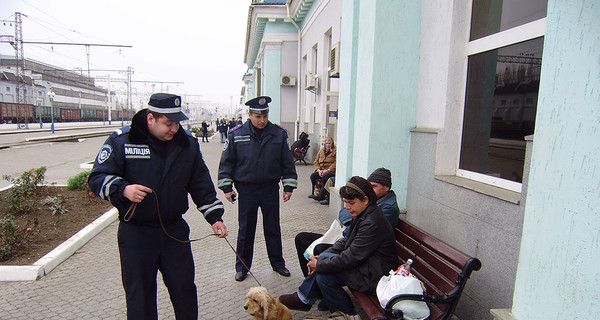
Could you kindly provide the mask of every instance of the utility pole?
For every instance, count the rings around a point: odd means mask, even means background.
[[[17,75],[16,83],[16,102],[19,104],[24,104],[26,99],[25,98],[25,85],[23,75],[24,77],[24,54],[23,50],[22,27],[22,18],[20,12],[15,12],[15,40],[13,46],[15,48],[16,64],[16,77]],[[27,118],[23,113],[23,106],[18,106],[17,127],[21,128],[19,119],[23,116],[24,123],[24,127],[28,129]]]

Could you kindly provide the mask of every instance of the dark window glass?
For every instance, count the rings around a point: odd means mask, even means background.
[[[543,42],[543,37],[470,56],[468,60],[468,72],[466,98],[463,124],[460,169],[486,174],[517,182],[522,182],[522,178],[525,150],[524,136],[533,134],[535,121]],[[506,104],[506,101],[518,100],[532,101],[532,104],[526,106]]]
[[[471,41],[477,39],[502,31],[515,27],[546,17],[547,4],[548,0],[473,0],[470,39]]]

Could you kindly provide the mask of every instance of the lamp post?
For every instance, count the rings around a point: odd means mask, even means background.
[[[55,96],[55,94],[53,91],[49,91],[47,94],[49,98],[50,102],[51,112],[51,131],[54,135],[55,131],[55,127],[53,117],[53,100]]]
[[[42,114],[41,109],[41,105],[43,101],[41,98],[37,98],[36,101],[37,105],[37,109],[36,109],[39,116],[39,121],[40,129],[43,128]]]

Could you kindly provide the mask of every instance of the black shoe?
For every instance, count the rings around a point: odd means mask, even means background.
[[[328,193],[323,187],[319,192],[313,199],[320,201],[324,200],[328,197]]]
[[[312,194],[307,197],[311,199],[317,200],[317,196],[316,196],[313,194]]]
[[[329,199],[327,198],[318,202],[322,205],[329,205]]]
[[[275,271],[279,273],[279,274],[283,276],[288,277],[291,275],[289,270],[285,267],[281,267],[283,268],[280,268],[276,270]]]
[[[319,302],[318,306],[318,310],[321,311],[329,311],[329,308],[326,303],[325,299],[323,299]]]
[[[247,273],[245,272],[236,272],[235,276],[235,280],[238,281],[242,281],[246,279],[247,275]]]

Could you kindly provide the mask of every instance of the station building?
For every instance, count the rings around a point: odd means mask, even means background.
[[[588,1],[541,0],[529,1],[465,0],[438,1],[370,0],[304,0],[272,1],[253,1],[249,11],[245,61],[249,68],[245,77],[245,96],[268,95],[274,98],[271,119],[288,129],[291,137],[306,130],[316,152],[325,136],[333,135],[338,147],[336,188],[353,175],[366,176],[379,166],[392,170],[393,187],[405,219],[470,255],[480,258],[484,267],[472,275],[456,312],[460,319],[585,319],[600,318],[595,297],[600,295],[600,278],[596,264],[600,259],[600,176],[599,117],[600,85],[600,20],[600,6]],[[329,211],[335,218],[342,202],[332,197]]]

